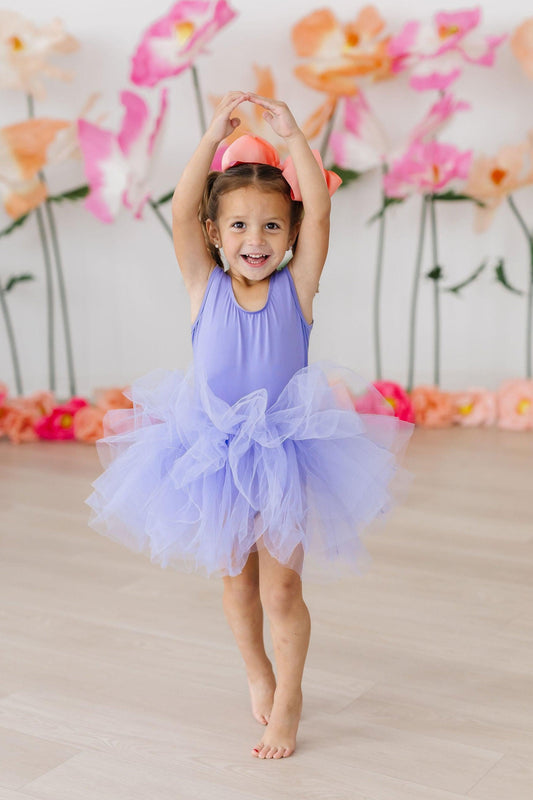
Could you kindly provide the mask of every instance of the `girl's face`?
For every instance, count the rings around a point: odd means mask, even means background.
[[[222,247],[232,270],[251,280],[261,280],[273,272],[282,261],[286,250],[292,246],[296,237],[297,230],[290,230],[290,201],[278,191],[265,191],[251,185],[222,194],[220,199],[218,218],[215,222],[207,220],[207,230],[212,242]]]

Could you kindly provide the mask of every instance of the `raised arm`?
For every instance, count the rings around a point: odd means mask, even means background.
[[[317,290],[320,277],[328,252],[331,202],[326,181],[304,135],[286,104],[280,101],[272,100],[250,93],[249,100],[265,108],[263,116],[277,134],[284,139],[295,168],[301,192],[304,209],[304,216],[301,224],[296,252],[291,262],[291,269],[298,291],[312,299]]]
[[[189,292],[196,287],[204,286],[213,264],[212,259],[207,249],[198,213],[209,169],[219,143],[240,124],[239,118],[231,118],[231,114],[240,103],[248,99],[248,94],[240,91],[227,93],[217,107],[211,123],[183,172],[174,192],[172,203],[172,225],[174,246],[177,259],[186,287]]]

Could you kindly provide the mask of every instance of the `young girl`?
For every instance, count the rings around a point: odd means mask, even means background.
[[[193,362],[187,371],[157,369],[135,381],[126,393],[134,407],[106,412],[103,437],[96,445],[105,470],[93,484],[95,490],[85,502],[93,509],[89,524],[99,532],[150,556],[153,562],[222,576],[224,610],[244,660],[255,718],[267,728],[251,754],[260,758],[283,758],[293,754],[302,705],[301,681],[310,637],[310,616],[302,595],[302,569],[338,575],[343,564],[358,573],[367,554],[360,542],[361,529],[390,510],[399,490],[398,477],[411,477],[399,464],[414,425],[395,418],[390,405],[352,371],[329,362],[308,364],[308,344],[313,322],[313,300],[328,251],[330,196],[340,181],[321,167],[286,104],[237,90],[226,95],[176,187],[173,200],[173,230],[176,255],[191,301]],[[209,171],[219,145],[240,123],[233,114],[244,101],[263,107],[263,116],[282,140],[289,155],[282,168],[275,148],[257,137],[241,136],[225,150],[220,171]],[[270,621],[277,677],[263,643],[263,610]]]

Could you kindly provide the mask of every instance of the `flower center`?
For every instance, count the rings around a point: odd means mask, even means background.
[[[354,31],[348,31],[346,35],[345,44],[345,49],[349,49],[357,47],[360,43],[360,39],[359,34]]]
[[[496,168],[491,171],[490,176],[493,183],[499,186],[507,175],[507,171],[500,168]]]
[[[451,26],[440,25],[438,31],[439,38],[444,39],[448,38],[455,35],[461,31],[458,25],[449,25]]]
[[[14,35],[9,39],[9,43],[14,51],[19,51],[23,49],[24,49],[24,45],[22,41],[18,36]]]
[[[68,428],[72,427],[73,418],[74,417],[70,414],[67,413],[62,415],[60,425],[63,428]]]
[[[388,403],[394,408],[396,408],[397,402],[396,398],[387,396],[385,398]]]
[[[531,405],[531,401],[525,398],[521,400],[520,400],[517,406],[517,410],[518,414],[524,414],[528,412],[529,408]]]
[[[469,403],[459,406],[459,413],[465,416],[471,413],[473,408],[473,404],[472,403]]]
[[[189,21],[182,22],[176,23],[174,27],[176,36],[178,40],[179,45],[181,46],[187,42],[191,37],[194,33],[195,27],[193,23]]]
[[[439,165],[437,164],[431,164],[432,179],[434,183],[438,183],[440,179],[440,172]]]

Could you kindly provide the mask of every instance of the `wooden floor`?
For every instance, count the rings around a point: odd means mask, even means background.
[[[250,713],[244,669],[221,608],[221,581],[165,570],[93,532],[87,525],[88,507],[82,502],[100,470],[95,448],[78,443],[0,444],[0,800],[315,800],[530,800],[533,796],[533,435],[498,430],[415,431],[406,464],[416,475],[407,503],[367,542],[373,561],[367,575],[328,586],[303,586],[312,619],[312,636],[304,679],[304,710],[295,754],[284,760],[258,760],[249,755],[262,730]]]

